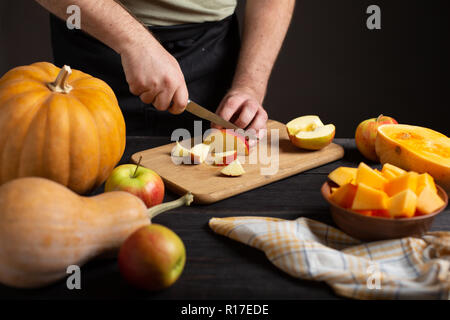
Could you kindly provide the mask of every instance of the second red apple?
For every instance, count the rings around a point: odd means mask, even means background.
[[[376,118],[372,118],[364,121],[359,124],[356,130],[355,135],[355,139],[356,145],[358,149],[364,157],[375,162],[380,161],[375,151],[375,144],[377,133],[378,127],[385,124],[399,124],[396,120],[390,117],[381,115]]]

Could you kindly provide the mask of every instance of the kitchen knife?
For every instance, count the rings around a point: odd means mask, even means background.
[[[227,121],[216,114],[199,105],[191,100],[188,100],[188,103],[186,107],[186,110],[191,113],[203,119],[210,121],[223,127],[228,129],[232,129],[236,130],[241,128],[228,121]],[[259,140],[258,139],[255,135],[254,135],[249,132],[246,132],[246,135],[251,139]]]

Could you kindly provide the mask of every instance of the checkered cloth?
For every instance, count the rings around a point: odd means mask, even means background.
[[[450,299],[450,232],[429,232],[421,238],[407,238],[367,243],[363,243],[328,225],[304,217],[292,221],[262,217],[233,217],[224,219],[212,218],[208,224],[217,233],[264,251],[268,259],[277,267],[294,277],[325,282],[332,287],[336,294],[355,299]]]

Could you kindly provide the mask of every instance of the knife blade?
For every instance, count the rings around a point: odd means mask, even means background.
[[[233,129],[235,130],[242,129],[230,122],[222,118],[216,114],[203,107],[191,100],[188,100],[188,103],[186,107],[187,111],[203,119],[210,121],[223,127],[227,129]],[[249,132],[245,132],[247,136],[252,139],[259,140],[257,137]]]

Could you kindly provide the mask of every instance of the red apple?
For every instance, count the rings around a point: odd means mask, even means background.
[[[212,133],[205,139],[203,143],[211,146],[211,151],[218,153],[236,150],[239,155],[249,155],[249,145],[248,141],[244,136],[239,134],[231,129],[223,129],[219,130],[215,128]]]
[[[377,130],[379,126],[386,124],[397,124],[398,122],[394,119],[390,117],[381,115],[377,118],[372,118],[364,121],[359,124],[356,130],[355,134],[355,138],[356,146],[363,156],[370,160],[377,162],[380,161],[375,151],[375,142],[377,134]]]
[[[152,224],[139,229],[129,236],[122,245],[119,252],[118,259],[119,269],[123,277],[131,284],[136,287],[152,291],[160,290],[171,286],[180,276],[184,268],[186,257],[186,253],[184,244],[177,234],[166,227],[156,224]]]
[[[129,164],[124,164],[115,168],[107,180],[105,186],[105,192],[114,191],[125,191],[133,194],[142,199],[148,208],[162,203],[164,198],[164,190],[165,190],[163,181],[159,175],[151,169],[145,168],[139,165]]]

